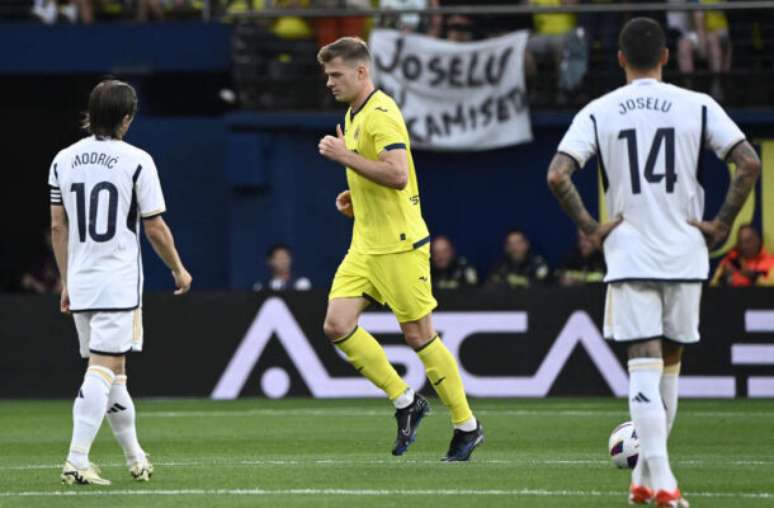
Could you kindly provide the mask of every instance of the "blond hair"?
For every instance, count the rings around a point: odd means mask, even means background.
[[[371,57],[369,49],[365,41],[358,37],[343,37],[321,48],[317,55],[318,62],[322,65],[330,62],[336,58],[340,57],[346,63],[353,63],[357,62],[370,63]]]

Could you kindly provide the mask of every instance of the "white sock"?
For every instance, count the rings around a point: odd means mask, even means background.
[[[109,393],[107,417],[116,439],[122,448],[128,465],[145,461],[145,454],[138,441],[136,433],[135,420],[135,407],[126,385],[127,379],[126,375],[117,375]]]
[[[676,416],[678,404],[678,382],[681,364],[677,364],[664,367],[660,383],[660,392],[666,413],[667,425],[667,435],[671,434],[672,429]],[[632,474],[632,480],[633,484],[638,485],[650,486],[650,477],[645,459],[640,458],[637,463]]]
[[[632,483],[633,485],[650,487],[651,483],[650,477],[646,462],[640,452],[636,465],[632,472]]]
[[[663,368],[663,360],[654,358],[637,358],[629,360],[628,364],[630,375],[629,406],[631,416],[640,441],[640,449],[639,460],[644,460],[650,476],[651,486],[655,491],[662,490],[673,491],[678,487],[668,461],[667,444],[667,426],[666,415],[659,389]]]
[[[392,401],[395,408],[398,409],[402,409],[407,407],[413,403],[415,397],[415,393],[411,387],[409,387],[400,395]]]
[[[666,366],[665,365],[660,383],[660,393],[666,410],[667,430],[667,435],[671,434],[672,429],[675,421],[678,407],[678,382],[681,366],[680,362],[674,365]]]
[[[105,367],[93,365],[88,367],[84,380],[73,407],[73,433],[67,461],[79,469],[85,469],[89,467],[89,450],[99,430],[107,408],[109,392],[115,378],[113,371]]]
[[[478,424],[477,420],[473,415],[467,420],[459,424],[455,424],[453,428],[461,430],[465,432],[471,432],[477,429]]]

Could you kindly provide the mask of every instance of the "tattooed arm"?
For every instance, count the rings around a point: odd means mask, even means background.
[[[577,167],[576,161],[571,157],[562,153],[556,153],[550,164],[547,177],[548,184],[552,192],[567,215],[574,221],[578,228],[588,235],[595,245],[600,245],[606,236],[621,222],[621,218],[609,223],[601,224],[591,216],[583,202],[581,197],[571,178]]]
[[[734,221],[750,193],[754,188],[756,181],[761,170],[761,162],[756,151],[747,141],[742,141],[732,150],[727,159],[736,165],[736,171],[731,181],[724,203],[714,220],[706,222],[690,221],[691,224],[699,228],[705,236],[709,247],[714,247],[726,238]]]

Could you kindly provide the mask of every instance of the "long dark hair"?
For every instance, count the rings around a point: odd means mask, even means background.
[[[135,115],[137,108],[137,97],[135,89],[127,83],[112,78],[99,82],[90,93],[88,105],[88,111],[85,115],[82,126],[85,130],[99,138],[118,138],[118,132],[124,118],[128,115],[131,119]]]

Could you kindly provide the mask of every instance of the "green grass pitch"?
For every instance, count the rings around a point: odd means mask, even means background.
[[[579,398],[539,400],[473,400],[473,406],[486,429],[487,440],[469,463],[447,464],[439,462],[451,435],[447,412],[437,400],[431,400],[434,412],[423,422],[417,441],[403,458],[389,455],[394,429],[392,411],[385,401],[246,400],[223,402],[203,400],[137,400],[139,438],[157,466],[150,483],[133,482],[123,464],[123,457],[105,422],[90,456],[113,482],[112,487],[63,486],[57,478],[69,443],[71,401],[0,401],[0,507],[103,506],[172,507],[420,506],[463,507],[479,506],[584,507],[626,506],[629,472],[612,468],[606,455],[607,437],[614,426],[627,419],[625,400]],[[694,507],[774,507],[774,401],[733,401],[682,401],[670,448],[673,466],[685,495]]]

